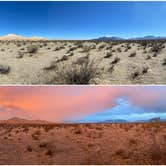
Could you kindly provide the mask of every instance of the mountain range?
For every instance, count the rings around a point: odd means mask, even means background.
[[[128,40],[165,40],[166,38],[166,37],[162,36],[145,36],[141,37],[127,38],[116,37],[116,36],[107,37],[103,36],[105,37],[101,37],[94,39],[91,40],[95,40],[108,41],[112,40],[113,41]]]
[[[15,117],[7,120],[0,120],[0,124],[53,124],[56,122],[52,122],[44,120],[29,120]],[[132,122],[121,119],[116,119],[114,120],[108,120],[102,121],[90,122],[93,123],[130,123]],[[143,122],[141,123],[148,122],[166,122],[166,119],[162,119],[157,117],[155,118],[154,118],[147,120],[143,120],[135,121],[132,123]],[[63,123],[83,123],[85,122],[73,121],[67,121],[65,122]],[[86,123],[88,123],[87,121]]]

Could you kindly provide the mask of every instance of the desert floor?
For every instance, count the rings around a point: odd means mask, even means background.
[[[0,124],[0,164],[166,164],[166,160],[165,156],[166,152],[166,123],[162,122],[153,122],[149,123],[139,123],[117,124],[58,124],[54,125],[26,124]]]
[[[108,85],[117,84],[166,84],[166,42],[156,41],[123,42],[111,42],[79,41],[36,41],[32,42],[28,41],[0,41],[0,84],[110,84]]]

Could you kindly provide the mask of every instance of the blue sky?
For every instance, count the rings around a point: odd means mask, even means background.
[[[132,105],[127,99],[123,98],[118,98],[117,100],[117,104],[115,107],[94,113],[91,114],[84,117],[80,119],[74,120],[72,121],[80,122],[84,122],[82,123],[89,122],[102,122],[112,120],[120,120],[128,122],[132,122],[146,120],[150,120],[154,118],[158,118],[166,120],[166,111],[161,111],[157,109],[149,109],[139,106]]]
[[[98,2],[41,2],[0,2],[0,36],[11,33],[28,36],[40,36],[49,38],[62,39],[86,39],[99,37],[104,36],[116,36],[128,38],[149,35],[162,36],[166,36],[166,2]]]

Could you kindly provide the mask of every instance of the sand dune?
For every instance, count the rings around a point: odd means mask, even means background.
[[[49,124],[11,123],[0,123],[0,164],[64,164],[144,164],[142,165],[149,164],[166,164],[166,160],[165,156],[166,150],[166,123],[162,122],[153,122],[149,123],[137,123],[115,124]],[[14,121],[18,121],[18,119],[14,119]]]
[[[25,37],[20,35],[12,34],[8,34],[4,36],[0,36],[0,41],[13,41],[11,40],[18,41],[22,41],[24,40],[29,41],[27,40],[31,41],[46,40],[47,40],[47,39],[40,37],[35,36],[29,37]]]

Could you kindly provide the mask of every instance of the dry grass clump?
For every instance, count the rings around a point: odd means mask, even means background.
[[[69,64],[64,63],[56,64],[55,69],[55,76],[53,82],[53,83],[58,84],[89,84],[92,78],[93,80],[98,74],[99,76],[98,70],[98,66],[96,61],[94,60],[90,60],[89,57],[82,63],[77,63],[79,62],[73,63],[67,63]]]

